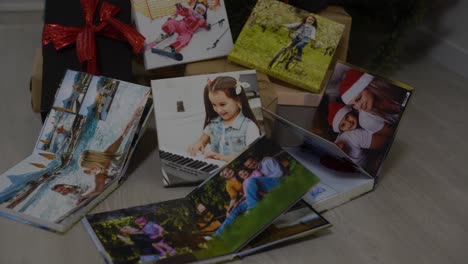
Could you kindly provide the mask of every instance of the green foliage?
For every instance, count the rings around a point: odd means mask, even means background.
[[[115,219],[103,222],[99,222],[92,225],[95,232],[97,236],[115,262],[120,262],[135,261],[139,259],[139,253],[120,239],[117,236],[121,227],[126,226],[131,226],[136,218],[132,217],[125,217],[123,218]]]
[[[225,207],[229,202],[230,199],[229,196],[225,190],[226,182],[224,178],[218,175],[209,180],[195,192],[189,195],[188,199],[192,200],[195,207],[200,203],[204,205],[208,210],[215,215],[224,215],[226,210]]]
[[[240,216],[235,220],[233,224],[225,229],[221,236],[207,242],[207,249],[194,252],[198,259],[202,259],[221,255],[229,253],[237,249],[245,243],[246,241],[263,228],[267,226],[272,220],[283,212],[299,199],[314,185],[319,182],[319,178],[309,171],[302,165],[294,163],[288,176],[284,176],[283,181],[280,186],[270,191],[260,203],[256,207],[246,214]]]
[[[131,226],[136,227],[134,223],[137,218],[142,216],[146,217],[149,221],[153,221],[162,226],[165,230],[165,237],[164,241],[176,249],[179,254],[186,253],[199,249],[200,240],[200,235],[197,235],[198,230],[196,226],[196,218],[192,209],[189,207],[190,203],[180,202],[175,203],[163,203],[154,209],[153,213],[135,214],[133,216],[116,218],[111,220],[103,221],[92,224],[97,236],[100,240],[104,247],[115,262],[132,262],[139,259],[140,253],[135,247],[126,243],[118,237],[120,229],[125,226]]]

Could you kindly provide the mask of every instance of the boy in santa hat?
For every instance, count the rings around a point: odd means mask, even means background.
[[[359,115],[359,119],[362,125],[366,126],[368,121],[370,130],[375,130],[373,121],[369,118],[379,119],[383,122],[394,125],[398,120],[403,107],[402,103],[405,99],[406,93],[401,89],[396,89],[389,83],[383,80],[378,79],[371,75],[354,69],[349,69],[345,74],[340,86],[339,91],[342,100],[345,104],[350,105],[355,109],[360,111]]]
[[[173,18],[169,18],[162,26],[163,33],[155,40],[147,45],[145,49],[149,50],[162,41],[176,33],[178,34],[177,38],[174,42],[163,49],[168,52],[180,52],[181,49],[188,45],[194,33],[201,28],[208,30],[211,30],[211,25],[207,21],[207,6],[204,4],[199,2],[194,5],[193,9],[188,8],[183,6],[179,3],[176,4],[176,12],[175,16],[179,15],[184,18],[181,20],[177,20]]]
[[[375,133],[360,127],[358,113],[349,106],[343,104],[338,102],[333,102],[329,104],[328,115],[328,121],[334,132],[339,133],[339,134],[334,142],[358,165],[363,166],[366,164],[367,156],[367,150],[371,149],[375,150],[380,149],[385,145],[389,137],[383,133]]]

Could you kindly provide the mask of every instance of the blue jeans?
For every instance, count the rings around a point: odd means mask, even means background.
[[[310,42],[307,41],[301,41],[296,44],[295,45],[297,48],[297,55],[300,57],[302,57],[303,52],[303,48]]]
[[[215,236],[219,236],[227,226],[231,225],[237,217],[239,215],[247,211],[247,205],[246,201],[243,201],[234,208],[229,215],[222,224],[217,230],[214,235]]]
[[[247,210],[250,210],[255,207],[260,199],[258,193],[260,191],[264,192],[268,192],[275,187],[281,183],[281,177],[256,177],[254,178],[247,179],[246,184],[245,192],[247,206]]]

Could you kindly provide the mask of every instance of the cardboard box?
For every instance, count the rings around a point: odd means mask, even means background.
[[[273,85],[278,95],[278,105],[300,106],[317,107],[321,101],[325,88],[318,94],[315,94],[301,89],[301,88],[291,85],[275,79],[272,79]],[[345,25],[345,29],[335,52],[334,60],[331,64],[329,70],[325,79],[328,80],[334,67],[336,60],[346,61],[347,57],[350,33],[351,29],[352,19],[346,11],[341,6],[330,6],[319,13],[319,15]],[[324,88],[327,86],[325,82]]]
[[[41,108],[41,104],[42,82],[42,50],[41,48],[37,48],[35,54],[33,63],[32,68],[32,74],[30,82],[31,102],[31,106],[33,111],[39,113]]]

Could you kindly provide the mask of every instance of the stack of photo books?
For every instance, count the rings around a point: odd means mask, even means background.
[[[0,215],[52,231],[64,232],[83,217],[86,213],[115,189],[123,180],[131,156],[148,122],[153,106],[150,96],[150,88],[109,78],[68,70],[56,94],[53,108],[47,118],[31,155],[0,176]]]
[[[394,139],[399,122],[412,92],[412,88],[373,75],[345,63],[337,63],[322,102],[313,121],[313,132],[307,131],[260,106],[257,95],[255,71],[230,72],[157,80],[152,82],[164,186],[173,186],[203,182],[185,198],[90,215],[83,221],[100,251],[110,263],[131,262],[182,263],[196,261],[216,262],[244,256],[280,243],[285,243],[330,226],[318,213],[335,207],[372,190],[377,180],[378,173]],[[262,121],[266,115],[276,121],[272,135],[265,136]]]

